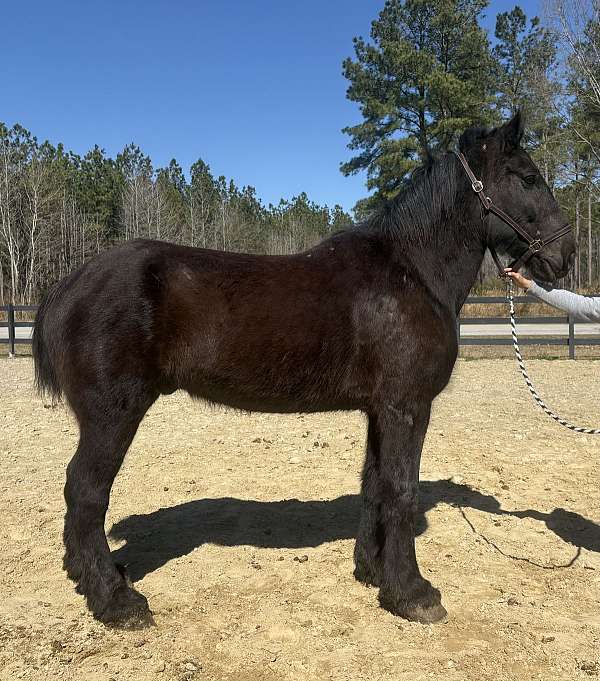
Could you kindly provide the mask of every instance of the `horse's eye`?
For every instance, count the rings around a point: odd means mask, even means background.
[[[530,175],[523,178],[523,181],[526,185],[531,186],[535,184],[536,180],[536,175]]]

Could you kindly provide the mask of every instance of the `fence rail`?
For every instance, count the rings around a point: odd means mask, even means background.
[[[568,328],[566,334],[544,335],[534,335],[528,334],[519,340],[521,345],[549,345],[568,346],[569,358],[575,359],[576,353],[576,346],[600,345],[600,329],[596,330],[593,335],[588,335],[581,337],[575,336],[575,323],[572,317],[550,316],[518,317],[519,324],[565,324]],[[459,345],[468,346],[478,345],[483,346],[508,346],[513,344],[510,335],[503,337],[488,335],[477,336],[461,334],[462,327],[476,325],[494,325],[507,324],[507,317],[465,317],[457,319],[457,336],[459,340]],[[0,334],[0,343],[9,344],[9,356],[16,356],[16,344],[31,344],[31,337],[18,337],[16,329],[21,328],[33,329],[34,321],[16,321],[15,312],[36,312],[38,305],[14,305],[10,304],[6,306],[0,306],[0,313],[6,313],[7,321],[0,321],[0,330],[8,328],[7,338]],[[499,296],[470,296],[465,302],[465,306],[476,304],[507,304],[506,298]],[[528,295],[515,297],[515,304],[534,303],[540,303],[538,299]],[[586,322],[577,322],[578,325]]]
[[[518,325],[529,324],[565,324],[568,328],[566,334],[544,335],[521,334],[519,345],[547,345],[568,346],[568,355],[571,360],[576,358],[576,346],[600,345],[600,332],[596,330],[595,335],[587,335],[581,338],[575,335],[575,322],[572,316],[560,316],[517,317]],[[479,337],[461,337],[461,328],[465,325],[479,325],[508,324],[507,317],[458,317],[457,322],[457,336],[459,340],[459,345],[501,346],[512,346],[512,340],[511,336],[502,337],[485,336]],[[507,298],[500,296],[470,296],[465,302],[465,306],[473,304],[502,304],[507,306]],[[538,303],[542,302],[531,295],[516,296],[514,300],[515,304]],[[588,324],[587,322],[577,322],[578,326]]]
[[[0,313],[5,312],[8,320],[0,323],[0,329],[4,328],[8,329],[8,338],[0,337],[0,343],[8,343],[9,347],[9,356],[16,356],[16,344],[21,344],[31,343],[31,338],[18,338],[16,332],[16,328],[33,328],[34,322],[24,322],[15,320],[15,312],[21,312],[36,311],[38,306],[32,305],[16,305],[10,304],[6,306],[0,306]]]

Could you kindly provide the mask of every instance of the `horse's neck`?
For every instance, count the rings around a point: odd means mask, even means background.
[[[483,260],[486,246],[478,231],[467,233],[457,228],[458,222],[449,221],[447,225],[437,226],[438,229],[446,231],[443,239],[435,240],[428,244],[410,246],[410,254],[412,263],[421,276],[422,280],[435,298],[453,313],[458,314],[474,283]]]
[[[476,244],[472,244],[469,250],[465,248],[459,251],[456,261],[450,264],[445,271],[446,279],[442,286],[442,290],[447,292],[448,303],[458,317],[458,315],[475,282],[485,254],[485,246],[482,242]]]

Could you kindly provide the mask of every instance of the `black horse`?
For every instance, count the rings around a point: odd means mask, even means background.
[[[432,401],[448,383],[457,355],[456,318],[479,270],[487,245],[519,258],[528,244],[495,217],[484,222],[476,190],[455,154],[447,154],[419,171],[395,199],[365,223],[329,237],[307,252],[289,256],[258,256],[210,251],[145,240],[129,242],[97,257],[53,287],[38,310],[33,343],[37,386],[56,397],[64,395],[79,421],[80,443],[67,469],[64,567],[96,618],[109,624],[150,620],[147,599],[131,587],[123,569],[112,561],[103,527],[111,486],[143,416],[159,395],[182,389],[195,397],[249,411],[294,412],[360,410],[368,416],[367,452],[362,479],[362,514],[355,550],[355,578],[379,587],[380,604],[392,613],[421,622],[435,622],[446,615],[439,592],[419,573],[414,544],[420,457]],[[488,195],[530,235],[544,239],[565,227],[564,216],[532,160],[520,147],[522,132],[519,115],[497,130],[470,129],[462,135],[459,146],[474,173],[482,180]],[[574,253],[574,240],[567,234],[531,257],[528,267],[534,276],[552,281],[568,272]]]

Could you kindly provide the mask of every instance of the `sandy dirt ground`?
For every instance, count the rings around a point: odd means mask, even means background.
[[[77,425],[65,407],[47,408],[32,390],[30,358],[0,361],[0,679],[123,681],[209,679],[247,681],[295,679],[376,680],[586,679],[600,675],[600,437],[576,435],[556,425],[535,408],[511,360],[459,361],[449,389],[436,402],[423,456],[418,552],[422,572],[441,589],[450,618],[443,624],[424,626],[397,619],[377,606],[377,591],[358,584],[352,577],[352,549],[359,511],[358,489],[366,427],[360,414],[251,415],[207,408],[179,393],[159,401],[145,418],[116,482],[106,525],[117,560],[127,563],[138,588],[149,598],[157,626],[141,631],[110,630],[93,620],[61,570],[64,469],[77,442]],[[530,361],[530,371],[550,403],[567,416],[585,418],[600,427],[600,363],[589,361],[537,361]]]

